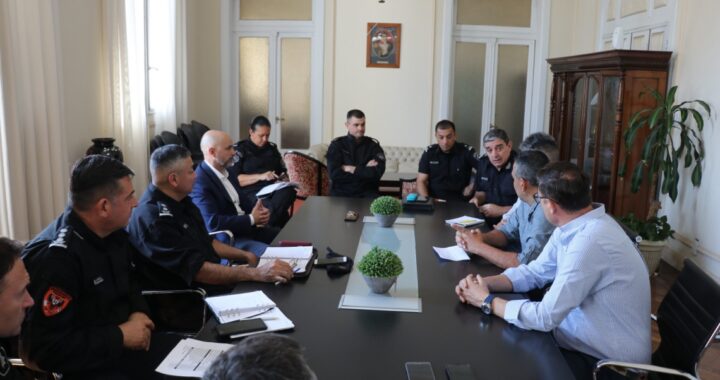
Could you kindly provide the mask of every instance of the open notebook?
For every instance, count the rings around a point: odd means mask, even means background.
[[[294,276],[297,277],[304,277],[309,274],[312,267],[313,250],[313,246],[294,246],[290,247],[268,247],[260,258],[258,265],[259,266],[276,259],[282,260],[288,263],[293,268]]]
[[[258,331],[241,334],[232,335],[231,338],[235,338],[265,332],[284,330],[294,328],[293,322],[276,306],[274,302],[261,291],[255,291],[253,292],[232,294],[205,298],[206,302],[220,323],[226,323],[242,319],[257,318],[262,318],[268,327],[267,330]]]

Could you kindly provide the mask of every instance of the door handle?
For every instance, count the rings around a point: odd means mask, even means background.
[[[276,122],[285,121],[285,119],[281,117],[277,117],[277,115],[275,118]]]

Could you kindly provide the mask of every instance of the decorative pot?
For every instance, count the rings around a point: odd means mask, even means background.
[[[373,293],[382,294],[387,293],[392,286],[397,280],[397,276],[391,277],[373,277],[362,275],[365,281]]]
[[[392,226],[398,217],[398,215],[386,215],[374,214],[376,220],[381,227],[386,227],[384,228],[390,227]]]
[[[119,147],[114,144],[115,138],[92,138],[93,145],[88,148],[85,155],[90,155],[95,154],[104,155],[109,157],[114,158],[122,162],[124,159],[123,154]]]
[[[639,242],[639,248],[648,269],[650,276],[656,272],[660,262],[662,252],[666,245],[667,240],[657,241],[643,240]]]

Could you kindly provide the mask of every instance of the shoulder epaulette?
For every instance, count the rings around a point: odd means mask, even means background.
[[[272,147],[276,147],[276,144],[272,142],[268,141],[268,145]]]
[[[174,217],[174,216],[168,207],[164,202],[158,201],[157,204],[159,209],[159,213],[158,216],[161,217]]]
[[[55,236],[53,241],[49,244],[48,248],[55,247],[66,249],[68,248],[68,238],[73,231],[71,226],[65,226],[61,227],[57,232]]]

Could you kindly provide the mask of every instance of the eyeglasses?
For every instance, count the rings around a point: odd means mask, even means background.
[[[542,199],[546,199],[553,200],[550,198],[545,196],[541,196],[539,192],[536,192],[533,196],[534,199],[536,203],[540,203],[540,200]]]

